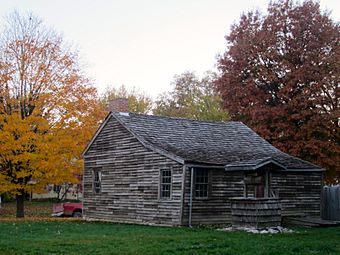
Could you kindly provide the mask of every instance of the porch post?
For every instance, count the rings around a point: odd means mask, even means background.
[[[265,172],[265,186],[264,195],[267,199],[269,196],[269,182],[270,184],[269,179],[269,172],[267,169]]]
[[[243,197],[246,198],[247,198],[248,194],[248,192],[247,188],[248,188],[245,180],[246,176],[246,172],[244,170],[243,175],[243,186],[244,184],[243,193]]]

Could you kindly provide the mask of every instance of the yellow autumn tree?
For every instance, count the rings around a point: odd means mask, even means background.
[[[47,184],[55,184],[59,185],[66,182],[77,183],[82,171],[81,152],[93,134],[104,114],[98,101],[96,91],[81,71],[77,54],[65,45],[61,36],[53,30],[49,29],[36,17],[30,14],[24,15],[15,12],[8,16],[6,27],[0,37],[0,194],[6,192],[15,195],[17,200],[17,217],[24,217],[24,198],[26,193],[30,191],[42,191]]]

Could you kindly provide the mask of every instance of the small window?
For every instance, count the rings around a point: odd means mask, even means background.
[[[198,198],[208,198],[208,193],[209,181],[208,170],[206,169],[196,169],[195,172],[195,197]]]
[[[96,170],[92,173],[94,174],[93,183],[93,188],[95,193],[100,193],[101,191],[101,172],[100,170]]]
[[[53,187],[53,191],[56,193],[60,193],[61,189],[61,185],[54,185]]]
[[[161,170],[160,183],[160,198],[163,199],[170,199],[171,197],[171,170]]]

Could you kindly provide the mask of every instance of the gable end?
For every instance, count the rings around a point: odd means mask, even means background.
[[[124,122],[119,119],[116,115],[111,112],[106,116],[106,117],[104,121],[97,130],[95,134],[84,150],[82,154],[83,158],[84,157],[102,130],[107,124],[111,117],[118,121],[131,135],[135,138],[145,147],[159,154],[175,161],[181,164],[184,164],[184,159],[176,155],[161,149],[149,143],[139,136],[128,127],[126,126]],[[128,113],[123,113],[125,114],[124,117]],[[120,114],[122,113],[118,113],[116,114]]]

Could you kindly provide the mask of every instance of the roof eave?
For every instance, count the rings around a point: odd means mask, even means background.
[[[288,168],[284,170],[278,170],[280,173],[281,171],[288,172],[322,172],[327,171],[323,168],[299,168],[301,169],[293,168]]]
[[[186,167],[200,168],[217,169],[225,169],[225,166],[222,164],[216,164],[200,162],[190,161],[185,161],[184,163]]]

